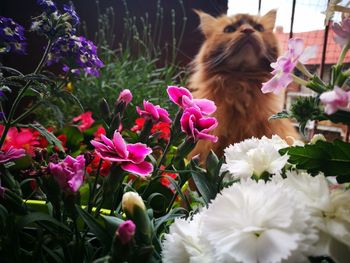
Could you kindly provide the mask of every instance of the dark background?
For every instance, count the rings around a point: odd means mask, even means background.
[[[182,65],[189,63],[196,53],[203,39],[201,34],[198,29],[199,19],[192,9],[199,9],[216,16],[227,12],[227,0],[183,0],[183,4],[187,20],[183,39],[178,51],[177,62]],[[29,30],[31,24],[30,18],[40,14],[41,10],[36,3],[36,0],[0,0],[0,15],[12,18]],[[38,62],[42,53],[44,44],[44,39],[37,36],[33,33],[26,33],[28,45],[28,53],[31,56],[18,56],[13,54],[2,57],[2,61],[5,65],[16,68],[26,73],[30,71]],[[161,39],[162,43],[171,42],[172,37],[171,24],[171,10],[174,9],[176,16],[176,36],[180,34],[180,29],[183,22],[183,12],[180,4],[178,0],[161,0],[160,3],[164,11],[163,28]],[[94,36],[97,29],[98,21],[98,15],[96,0],[74,0],[72,1],[81,20],[86,22],[88,34],[87,38],[94,40]],[[150,18],[149,20],[151,24],[155,22],[155,16],[157,9],[157,0],[126,0],[128,8],[130,12],[130,16],[140,17],[148,13]],[[116,19],[114,24],[116,39],[116,43],[120,42],[123,34],[123,18],[125,15],[125,9],[122,0],[99,0],[99,5],[101,12],[109,7],[113,7]],[[67,3],[70,1],[57,0],[56,2],[60,10],[63,3]]]

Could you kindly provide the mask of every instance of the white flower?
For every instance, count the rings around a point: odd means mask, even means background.
[[[212,255],[211,250],[205,240],[200,240],[199,236],[201,229],[201,214],[195,214],[192,220],[179,219],[175,219],[175,221],[170,227],[169,234],[166,234],[162,246],[163,246],[162,255],[162,262],[173,263],[214,263],[215,261]]]
[[[205,231],[201,232],[200,240],[207,239],[214,249],[214,254],[217,262],[242,262],[246,263],[289,262],[308,262],[307,257],[311,253],[310,246],[318,240],[310,218],[309,211],[299,202],[293,197],[293,193],[280,182],[273,181],[266,183],[261,180],[257,182],[249,179],[240,183],[233,184],[230,188],[224,189],[221,194],[210,204],[208,209],[202,213],[202,227]]]
[[[296,196],[301,202],[305,203],[312,212],[312,217],[316,226],[320,231],[320,241],[316,244],[317,254],[320,255],[327,255],[341,262],[348,259],[343,257],[350,254],[350,192],[338,187],[330,187],[325,175],[320,174],[314,177],[304,172],[294,172],[296,171],[287,173],[287,177],[284,181],[284,184],[294,190]]]
[[[281,156],[278,151],[282,148],[289,147],[286,142],[276,135],[275,135],[270,139],[265,136],[260,139],[254,138],[245,140],[230,146],[224,150],[225,154],[226,164],[224,164],[222,169],[230,172],[233,176],[246,179],[254,175],[258,177],[263,173],[266,172],[273,174],[279,173],[286,164],[289,157],[287,154]]]

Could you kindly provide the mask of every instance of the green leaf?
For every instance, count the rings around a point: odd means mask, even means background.
[[[188,211],[185,209],[181,207],[171,209],[169,213],[161,217],[156,219],[155,222],[154,227],[154,231],[156,232],[160,226],[169,221],[177,218],[188,214]]]
[[[124,222],[125,221],[121,219],[114,216],[110,216],[104,215],[101,214],[101,217],[105,220],[107,228],[109,229],[109,232],[115,233],[115,232],[118,228],[120,224]]]
[[[78,150],[80,147],[80,143],[84,140],[84,136],[83,135],[77,127],[73,126],[67,126],[63,128],[61,132],[67,136],[67,144],[66,142],[67,148],[71,149],[72,152]]]
[[[216,174],[217,168],[217,167],[219,163],[219,159],[218,158],[212,150],[211,150],[208,155],[206,161],[206,168],[207,172],[213,179]]]
[[[45,137],[45,138],[49,143],[54,145],[58,147],[61,152],[65,152],[61,142],[54,134],[48,131],[45,127],[38,123],[33,123],[35,124],[29,124],[28,126],[37,130],[41,135]]]
[[[315,144],[310,144],[303,146],[297,146],[281,149],[280,152],[282,154],[288,153],[290,157],[289,160],[290,163],[295,164],[298,169],[304,169],[311,173],[315,174],[319,172],[323,172],[327,176],[337,176],[338,183],[350,182],[350,144],[336,139],[333,143],[323,141],[319,141]]]
[[[271,120],[278,119],[289,118],[291,117],[289,113],[287,111],[283,111],[281,112],[280,112],[271,116],[269,119],[269,121]]]
[[[96,236],[106,248],[110,248],[112,240],[112,236],[107,232],[105,228],[103,228],[95,218],[87,212],[80,207],[81,206],[76,205],[76,207],[77,211],[92,233],[96,235]]]
[[[24,228],[24,227],[34,223],[37,221],[45,221],[51,223],[60,228],[63,230],[70,232],[70,229],[66,226],[54,218],[47,214],[39,212],[33,212],[29,214],[20,218],[18,222],[17,221],[17,226],[19,229]]]

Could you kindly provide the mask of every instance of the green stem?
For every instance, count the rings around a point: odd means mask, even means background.
[[[41,100],[40,102],[36,104],[32,107],[17,118],[13,121],[12,121],[11,125],[14,125],[19,122],[23,119],[25,118],[35,110],[42,104]]]
[[[103,159],[101,158],[98,165],[96,174],[93,186],[90,192],[89,198],[88,201],[88,213],[91,213],[94,202],[93,203],[93,198],[95,194],[96,189],[98,180],[100,174],[101,166],[102,168]]]
[[[308,82],[301,78],[296,76],[297,75],[291,74],[291,78],[292,77],[294,82],[301,85],[306,86],[307,86]]]
[[[350,40],[343,48],[340,54],[337,62],[336,67],[342,65],[344,59],[348,50],[349,50],[350,46]]]
[[[307,69],[304,64],[302,64],[299,60],[296,66],[306,77],[310,78],[314,77],[313,76]]]

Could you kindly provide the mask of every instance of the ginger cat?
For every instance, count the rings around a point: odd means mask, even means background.
[[[198,54],[193,62],[193,73],[190,77],[188,86],[195,98],[205,98],[213,100],[217,106],[217,111],[212,115],[218,119],[219,126],[212,132],[219,138],[217,143],[206,141],[199,141],[189,157],[199,154],[203,162],[211,149],[221,157],[224,149],[229,145],[254,136],[259,138],[264,135],[270,138],[274,133],[284,138],[291,136],[295,138],[300,137],[289,120],[276,120],[268,121],[270,116],[282,110],[283,106],[284,94],[277,96],[271,93],[265,95],[260,91],[263,82],[269,81],[272,70],[269,63],[276,61],[279,54],[278,42],[273,32],[276,16],[276,10],[272,10],[263,16],[254,16],[246,14],[238,14],[230,17],[225,15],[215,18],[201,11],[194,11],[200,16],[200,28],[205,36],[205,40]]]

